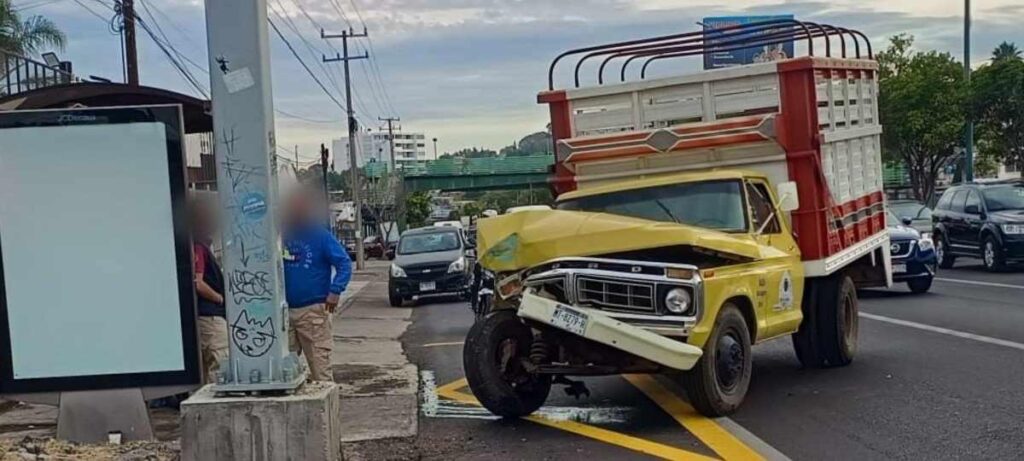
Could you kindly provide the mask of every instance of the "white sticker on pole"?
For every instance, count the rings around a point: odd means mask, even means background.
[[[247,67],[243,67],[243,68],[231,71],[224,74],[224,80],[226,88],[229,93],[235,93],[254,86],[255,82],[251,73]]]

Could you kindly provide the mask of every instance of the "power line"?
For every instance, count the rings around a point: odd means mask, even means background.
[[[287,118],[291,118],[300,120],[312,123],[321,123],[332,124],[341,123],[343,120],[321,120],[309,118],[292,113],[279,109],[275,108],[275,111],[282,115],[286,116]]]
[[[15,12],[19,12],[59,2],[64,0],[39,0],[41,1],[32,2],[22,5],[12,7],[11,10]]]
[[[275,0],[280,8],[280,12],[268,3],[274,14],[284,20],[285,24],[304,44],[328,79],[340,94],[342,91],[338,82],[340,78],[335,78],[334,74],[329,66],[324,66],[319,57],[326,54],[321,49],[311,44],[305,37],[291,18],[287,15],[287,11],[281,0]],[[291,0],[307,20],[317,29],[323,30],[322,25],[312,17],[302,4],[295,0]],[[354,101],[360,113],[370,115],[372,113],[357,92],[354,96]],[[354,115],[360,124],[367,125],[365,121],[358,115]],[[331,43],[326,44],[338,55],[338,51]],[[321,56],[316,56],[317,52]]]
[[[277,35],[285,44],[294,57],[295,57],[310,76],[317,84],[321,89],[338,107],[344,111],[345,109],[343,104],[337,100],[316,76],[308,66],[301,58],[288,40],[284,36],[274,22],[268,16],[268,21]]]

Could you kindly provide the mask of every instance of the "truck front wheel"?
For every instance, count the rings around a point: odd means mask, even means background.
[[[519,319],[512,310],[502,310],[493,313],[474,323],[467,336],[463,350],[464,369],[470,389],[483,406],[495,415],[507,418],[526,416],[538,409],[545,402],[551,387],[551,376],[528,373],[523,367],[521,359],[528,357],[533,338],[532,330]]]
[[[808,280],[802,308],[804,317],[799,330],[793,337],[793,344],[799,361],[806,367],[829,367],[844,366],[851,363],[856,352],[859,320],[858,300],[854,283],[850,277],[840,274],[827,277]]]
[[[736,410],[742,402],[748,389],[751,377],[752,368],[751,340],[747,323],[739,309],[731,303],[726,303],[722,308],[716,320],[711,334],[704,348],[704,354],[696,366],[683,374],[682,383],[691,404],[702,414],[709,417],[716,417],[730,414]]]

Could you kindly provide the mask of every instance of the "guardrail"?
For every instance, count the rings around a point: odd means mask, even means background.
[[[21,55],[0,49],[0,96],[8,96],[45,87],[80,82],[81,80],[72,74],[58,67],[54,67]]]

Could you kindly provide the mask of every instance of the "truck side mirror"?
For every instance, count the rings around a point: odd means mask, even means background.
[[[788,212],[793,211],[799,208],[799,201],[797,183],[792,181],[777,184],[778,208],[784,212]]]
[[[903,225],[906,226],[911,226],[913,222],[913,219],[907,216],[903,216],[900,220]]]

